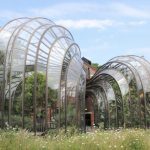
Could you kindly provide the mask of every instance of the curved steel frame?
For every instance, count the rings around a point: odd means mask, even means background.
[[[150,122],[149,107],[150,107],[149,103],[150,85],[150,64],[148,61],[141,57],[132,55],[128,55],[126,56],[119,56],[112,59],[98,69],[98,70],[94,75],[88,82],[87,85],[87,89],[92,89],[93,91],[97,89],[96,85],[100,82],[106,82],[106,81],[110,83],[113,89],[115,94],[117,93],[115,91],[121,90],[120,94],[121,100],[120,107],[123,107],[123,110],[124,122],[121,126],[124,127],[129,126],[146,127],[144,128],[150,127]],[[118,84],[119,89],[116,89],[115,84]],[[111,81],[111,78],[115,79],[115,83]],[[123,94],[124,90],[126,90],[127,91]],[[112,73],[112,69],[113,71],[115,73]],[[118,123],[118,119],[117,117],[117,121]],[[121,83],[122,85],[119,84]]]
[[[112,127],[113,121],[110,120],[114,117],[115,123],[114,127],[138,126],[146,128],[150,126],[150,63],[142,57],[131,55],[115,57],[99,68],[98,70],[92,78],[86,82],[86,75],[83,69],[83,63],[81,59],[81,54],[79,46],[74,41],[72,34],[65,28],[56,24],[50,20],[43,18],[24,18],[15,19],[9,22],[0,29],[0,83],[0,112],[1,116],[0,121],[1,121],[0,125],[4,128],[6,121],[10,125],[14,125],[13,122],[16,116],[21,118],[21,126],[26,128],[25,116],[31,119],[33,117],[32,123],[33,127],[32,129],[36,134],[38,123],[38,113],[43,111],[43,125],[45,130],[49,127],[49,123],[52,119],[58,128],[64,127],[67,132],[67,126],[70,124],[79,126],[83,130],[85,130],[85,112],[84,114],[85,106],[85,92],[95,98],[95,104],[99,107],[98,102],[103,100],[105,107],[105,126]],[[25,81],[33,76],[32,106],[30,109],[30,114],[26,114],[26,107],[25,102],[28,97],[26,93],[27,86]],[[39,74],[41,74],[45,77],[44,86],[42,90],[43,95],[42,100],[40,98],[40,106],[38,106],[39,97],[38,96],[39,79],[38,78]],[[20,115],[13,112],[13,108],[18,98],[16,93],[20,91],[20,100],[21,104],[19,110]],[[50,90],[57,95],[57,100],[53,101],[53,105],[49,106],[50,100],[54,98],[49,94]],[[103,108],[95,108],[95,112]],[[112,108],[115,108],[115,112],[111,112]],[[95,114],[96,117],[99,114]]]
[[[1,72],[3,76],[2,78],[3,82],[0,83],[2,96],[0,100],[1,108],[1,124],[3,128],[7,120],[9,125],[12,125],[12,107],[15,100],[15,90],[17,90],[18,85],[21,84],[22,85],[21,96],[21,111],[20,113],[22,117],[22,128],[26,127],[24,119],[25,115],[25,100],[27,97],[25,92],[26,88],[26,78],[30,77],[34,72],[33,101],[33,129],[36,134],[37,128],[37,107],[38,81],[38,74],[42,73],[46,77],[45,84],[45,89],[43,89],[44,97],[43,103],[45,108],[45,112],[44,121],[45,119],[44,128],[47,129],[48,127],[48,100],[50,96],[48,91],[50,87],[53,90],[57,90],[58,94],[56,105],[59,107],[59,117],[60,119],[61,113],[61,103],[63,95],[63,91],[65,88],[65,112],[66,114],[64,119],[66,123],[62,125],[60,122],[62,120],[58,119],[56,124],[58,128],[62,126],[67,127],[67,101],[72,101],[72,108],[75,101],[84,101],[85,83],[85,73],[83,69],[83,64],[81,58],[81,54],[80,50],[78,46],[74,41],[72,34],[65,28],[61,26],[57,25],[53,22],[45,18],[19,18],[11,21],[6,24],[0,31],[0,39],[2,44],[1,47],[1,54],[3,54],[4,60],[1,64],[2,68]],[[85,112],[80,112],[80,117],[73,116],[77,119],[81,119],[81,117]],[[80,111],[85,109],[78,106],[74,106],[76,110],[80,107]],[[74,76],[75,84],[73,80],[70,81],[70,76]],[[30,67],[29,66],[33,68],[29,72],[27,68]],[[84,84],[79,86],[79,81]],[[78,88],[82,88],[82,94]],[[8,110],[5,108],[8,102]],[[75,124],[81,120],[76,120]],[[71,65],[73,61],[77,62]],[[72,88],[76,89],[71,91],[68,89],[74,89]],[[5,93],[9,94],[7,98]],[[78,68],[75,71],[74,68]],[[77,93],[74,95],[73,93]]]

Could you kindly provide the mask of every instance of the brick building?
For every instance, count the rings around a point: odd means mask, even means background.
[[[87,95],[86,94],[85,105],[85,116],[86,126],[90,126],[92,128],[94,124],[94,107],[93,98]],[[86,58],[84,57],[82,57],[82,59],[84,63],[84,69],[86,73],[87,79],[88,80],[94,75],[97,70],[96,68],[92,66],[92,62]]]

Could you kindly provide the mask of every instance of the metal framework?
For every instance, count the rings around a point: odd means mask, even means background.
[[[86,83],[86,76],[81,58],[81,54],[79,46],[75,43],[72,35],[67,29],[61,26],[57,25],[53,22],[45,18],[18,18],[7,23],[0,31],[0,123],[1,127],[5,127],[7,123],[12,126],[16,126],[29,129],[35,132],[40,131],[44,131],[50,128],[64,128],[66,131],[68,126],[77,126],[83,131],[85,131],[85,96],[93,99],[93,105],[95,124],[102,124],[106,128],[131,127],[150,127],[150,63],[141,57],[131,55],[115,57],[99,68],[99,69],[91,79]]]
[[[100,124],[104,124],[104,128],[132,127],[139,127],[150,128],[150,63],[142,57],[131,55],[127,56],[122,56],[116,57],[108,61],[107,63],[100,67],[93,77],[87,82],[87,88],[86,95],[93,97],[95,103],[101,102],[102,104],[100,106],[96,105],[98,107],[100,115],[98,119],[95,117],[95,122]],[[103,114],[100,112],[104,112]],[[93,112],[96,113],[98,112]]]
[[[76,125],[82,129],[84,129],[84,99],[86,83],[86,76],[83,68],[83,64],[79,47],[74,41],[73,37],[67,29],[61,26],[57,25],[53,22],[45,18],[18,18],[7,23],[0,31],[0,96],[0,115],[1,126],[4,127],[7,121],[10,126],[17,126],[30,129],[35,132],[39,130],[44,130],[51,127],[56,128],[64,127],[66,129],[68,125]],[[40,96],[42,92],[42,97]]]

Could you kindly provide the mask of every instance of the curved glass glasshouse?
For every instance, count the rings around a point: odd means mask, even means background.
[[[131,55],[129,56],[122,56],[116,57],[112,59],[102,66],[99,69],[89,81],[87,82],[86,101],[93,101],[94,111],[93,109],[95,125],[96,124],[100,125],[106,128],[131,127],[150,127],[150,64],[148,61],[141,57]]]
[[[84,99],[86,84],[86,76],[83,68],[83,64],[79,47],[75,42],[70,32],[65,28],[56,24],[48,19],[42,18],[19,18],[9,22],[0,30],[0,109],[0,115],[1,126],[4,127],[7,123],[12,126],[16,126],[26,128],[35,131],[40,131],[49,128],[54,128],[65,127],[75,125],[81,128],[84,128]]]
[[[84,131],[86,126],[95,124],[99,127],[109,128],[128,127],[150,127],[150,63],[141,57],[131,55],[115,57],[99,68],[92,78],[88,79],[85,67],[81,58],[81,53],[79,47],[74,41],[73,37],[67,29],[61,26],[57,25],[53,22],[45,18],[19,18],[9,22],[3,27],[0,30],[0,126],[4,127],[8,125],[25,128],[35,132],[38,131],[44,131],[48,129],[64,128],[66,130],[68,126],[75,126]],[[88,72],[90,71],[88,67]]]

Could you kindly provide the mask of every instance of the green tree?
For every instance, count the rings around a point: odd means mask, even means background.
[[[36,96],[36,105],[37,109],[40,109],[45,108],[45,99],[46,83],[46,76],[44,74],[40,73],[37,74],[37,79]],[[26,113],[31,113],[33,110],[33,102],[34,86],[34,74],[35,76],[34,72],[33,74],[26,78],[25,85],[25,98],[24,102]],[[22,82],[16,92],[20,94],[17,94],[15,99],[14,106],[16,112],[21,112],[21,101],[22,95],[21,97],[22,87]],[[57,97],[58,93],[57,90],[54,90],[49,87],[48,88],[48,105],[51,106],[57,101]],[[18,91],[19,89],[19,92]]]
[[[92,63],[91,66],[97,69],[101,66],[97,63]]]

